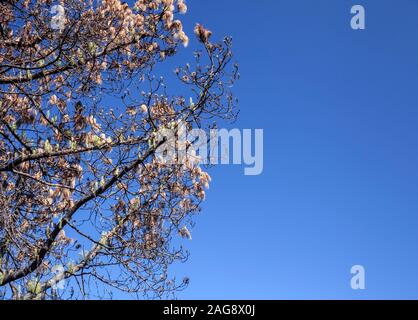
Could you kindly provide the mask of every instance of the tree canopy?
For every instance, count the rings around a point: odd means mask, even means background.
[[[174,59],[180,47],[189,45],[189,39],[177,17],[188,10],[184,0],[138,0],[131,6],[118,0],[103,0],[97,3],[83,0],[64,0],[59,3],[65,14],[57,17],[50,13],[54,3],[50,0],[9,0],[0,2],[0,297],[18,299],[38,299],[98,297],[109,297],[117,290],[151,298],[162,297],[186,286],[188,279],[177,281],[171,276],[168,266],[177,260],[186,261],[188,254],[181,246],[180,237],[189,237],[194,213],[198,213],[211,177],[197,161],[187,160],[177,164],[162,163],[154,154],[166,141],[154,138],[160,128],[176,126],[180,122],[208,130],[216,125],[216,120],[234,120],[236,103],[229,89],[238,76],[237,66],[232,64],[231,38],[213,44],[211,32],[198,23],[193,31],[201,47],[194,55],[191,62],[177,68],[172,73],[182,87],[182,94],[173,92],[156,70],[157,65],[163,71],[168,59]],[[184,149],[190,147],[194,141],[185,141]]]

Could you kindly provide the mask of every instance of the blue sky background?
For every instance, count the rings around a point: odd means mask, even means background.
[[[357,1],[339,0],[214,0],[208,1],[188,0],[189,12],[184,18],[187,33],[192,34],[194,22],[201,22],[214,31],[215,37],[233,35],[236,59],[240,62],[242,78],[234,90],[240,101],[241,113],[237,128],[264,128],[264,174],[257,177],[246,177],[241,166],[220,166],[210,171],[214,180],[188,247],[192,254],[187,264],[174,266],[173,270],[180,277],[187,275],[192,279],[189,288],[177,296],[181,299],[323,299],[355,299],[418,298],[418,4],[416,0],[361,0]],[[350,9],[355,3],[366,7],[366,31],[355,31],[350,28]],[[366,291],[353,291],[350,286],[350,267],[361,263],[366,269]],[[190,55],[194,45],[180,53]]]

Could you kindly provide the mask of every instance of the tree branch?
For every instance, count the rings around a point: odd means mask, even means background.
[[[4,277],[0,287],[29,275],[39,267],[50,250],[58,235],[70,221],[75,213],[88,202],[104,193],[113,186],[116,182],[122,178],[128,173],[144,162],[149,156],[153,155],[160,146],[166,142],[165,138],[155,146],[147,151],[145,155],[128,166],[112,177],[107,183],[90,194],[77,202],[56,225],[48,238],[36,257],[29,266],[17,271],[10,271]]]

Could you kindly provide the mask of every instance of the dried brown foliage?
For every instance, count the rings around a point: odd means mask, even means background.
[[[210,43],[210,32],[200,25],[194,30],[203,49],[196,53],[194,66],[180,67],[174,72],[187,95],[170,95],[162,78],[156,76],[154,69],[176,54],[179,44],[187,45],[189,40],[175,16],[186,11],[186,4],[180,0],[140,0],[131,8],[117,0],[105,0],[95,5],[83,0],[65,0],[60,3],[65,9],[65,26],[61,31],[51,28],[50,0],[9,0],[0,2],[0,295],[4,298],[25,299],[101,297],[115,289],[149,297],[161,297],[184,286],[187,281],[178,283],[169,276],[168,266],[175,260],[185,260],[188,254],[182,250],[179,238],[189,236],[188,226],[193,213],[197,213],[210,177],[198,164],[189,161],[176,165],[161,164],[154,156],[155,150],[165,141],[154,141],[153,134],[161,128],[184,121],[191,127],[210,128],[216,119],[233,119],[234,100],[228,89],[237,76],[236,66],[227,71],[232,56],[230,38],[218,44]],[[66,279],[66,290],[54,290],[57,281]],[[195,103],[188,103],[191,95]]]

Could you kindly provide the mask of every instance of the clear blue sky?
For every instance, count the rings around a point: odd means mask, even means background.
[[[245,177],[241,166],[220,166],[210,172],[214,179],[202,212],[193,231],[193,240],[188,245],[192,255],[188,262],[173,269],[179,277],[186,275],[192,279],[189,288],[177,296],[181,299],[263,298],[267,299],[294,298],[361,298],[418,298],[418,1],[412,0],[314,0],[214,0],[208,1],[188,0],[189,12],[185,17],[187,33],[191,34],[195,22],[201,22],[214,31],[215,36],[232,35],[237,59],[240,64],[242,78],[234,90],[240,101],[241,114],[237,126],[241,128],[263,128],[265,137],[264,174],[257,177]],[[350,267],[361,263],[366,269],[366,291],[353,291],[350,286]],[[366,31],[353,31],[350,27],[350,9],[357,3],[366,7]],[[188,55],[193,47],[182,51]]]

